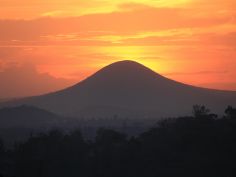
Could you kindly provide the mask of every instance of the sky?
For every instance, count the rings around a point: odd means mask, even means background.
[[[130,1],[124,0],[10,0],[0,0],[0,98],[8,98],[38,95],[68,87],[79,82],[103,67],[116,61],[125,60],[133,60],[141,63],[164,76],[184,83],[202,87],[224,90],[236,90],[236,0],[134,0]]]

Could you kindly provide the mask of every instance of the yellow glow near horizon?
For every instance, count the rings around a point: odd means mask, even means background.
[[[163,72],[167,72],[171,69],[165,65],[165,62],[161,61],[158,62],[150,56],[150,52],[152,52],[147,49],[147,47],[139,46],[115,46],[112,47],[105,47],[101,49],[99,49],[104,55],[111,56],[115,59],[111,60],[106,61],[108,62],[102,63],[98,66],[101,67],[102,67],[109,64],[113,62],[124,60],[128,60],[135,61],[155,71],[165,73]]]

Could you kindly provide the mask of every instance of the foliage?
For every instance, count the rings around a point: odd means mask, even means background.
[[[236,142],[236,128],[235,109],[231,107],[226,108],[226,116],[218,119],[213,119],[207,108],[200,106],[194,106],[194,116],[171,119],[166,119],[159,122],[156,126],[136,137],[132,137],[128,138],[125,134],[109,129],[98,129],[96,137],[94,141],[88,141],[84,139],[79,130],[68,133],[56,130],[30,137],[26,142],[18,143],[13,150],[4,151],[0,144],[1,165],[0,172],[4,176],[27,177],[51,177],[53,176],[60,177],[140,177],[221,177],[225,176],[230,177],[235,176]]]

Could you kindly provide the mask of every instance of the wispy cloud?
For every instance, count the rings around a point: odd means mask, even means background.
[[[226,74],[229,72],[224,70],[223,72],[222,70],[216,71],[212,71],[208,70],[210,71],[204,71],[190,72],[177,72],[165,73],[166,76],[170,76],[181,75],[209,75],[222,74]]]
[[[155,8],[146,6],[142,9],[135,7],[135,10],[100,14],[86,15],[78,17],[58,18],[44,18],[32,20],[0,20],[0,43],[3,45],[38,45],[62,45],[74,44],[81,45],[110,45],[121,42],[118,40],[114,42],[114,39],[127,38],[127,39],[121,41],[124,46],[127,43],[140,45],[140,42],[145,44],[154,43],[154,36],[149,36],[145,38],[139,38],[140,34],[153,33],[160,31],[183,30],[182,33],[187,29],[191,29],[193,33],[197,31],[196,29],[206,29],[215,26],[220,26],[227,25],[234,22],[229,20],[229,16],[207,17],[197,16],[191,15],[192,11],[190,9],[174,8]],[[175,35],[171,36],[167,36],[171,39],[166,38],[164,41],[181,41]],[[165,36],[160,36],[157,40],[161,41],[161,37],[165,39]],[[128,38],[132,35],[139,39]],[[186,37],[192,37],[187,35],[183,36],[186,42]]]

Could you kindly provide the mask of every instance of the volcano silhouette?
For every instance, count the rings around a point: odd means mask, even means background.
[[[166,78],[158,74],[146,67],[134,61],[120,61],[105,67],[88,78],[81,82],[69,88],[56,92],[40,96],[32,97],[6,103],[3,105],[12,106],[20,105],[24,104],[36,106],[61,115],[81,117],[108,117],[116,115],[118,116],[149,117],[154,117],[177,116],[190,114],[192,106],[196,104],[204,105],[211,109],[214,113],[223,113],[223,110],[229,105],[236,106],[236,92],[232,91],[223,91],[200,88],[180,83]]]

